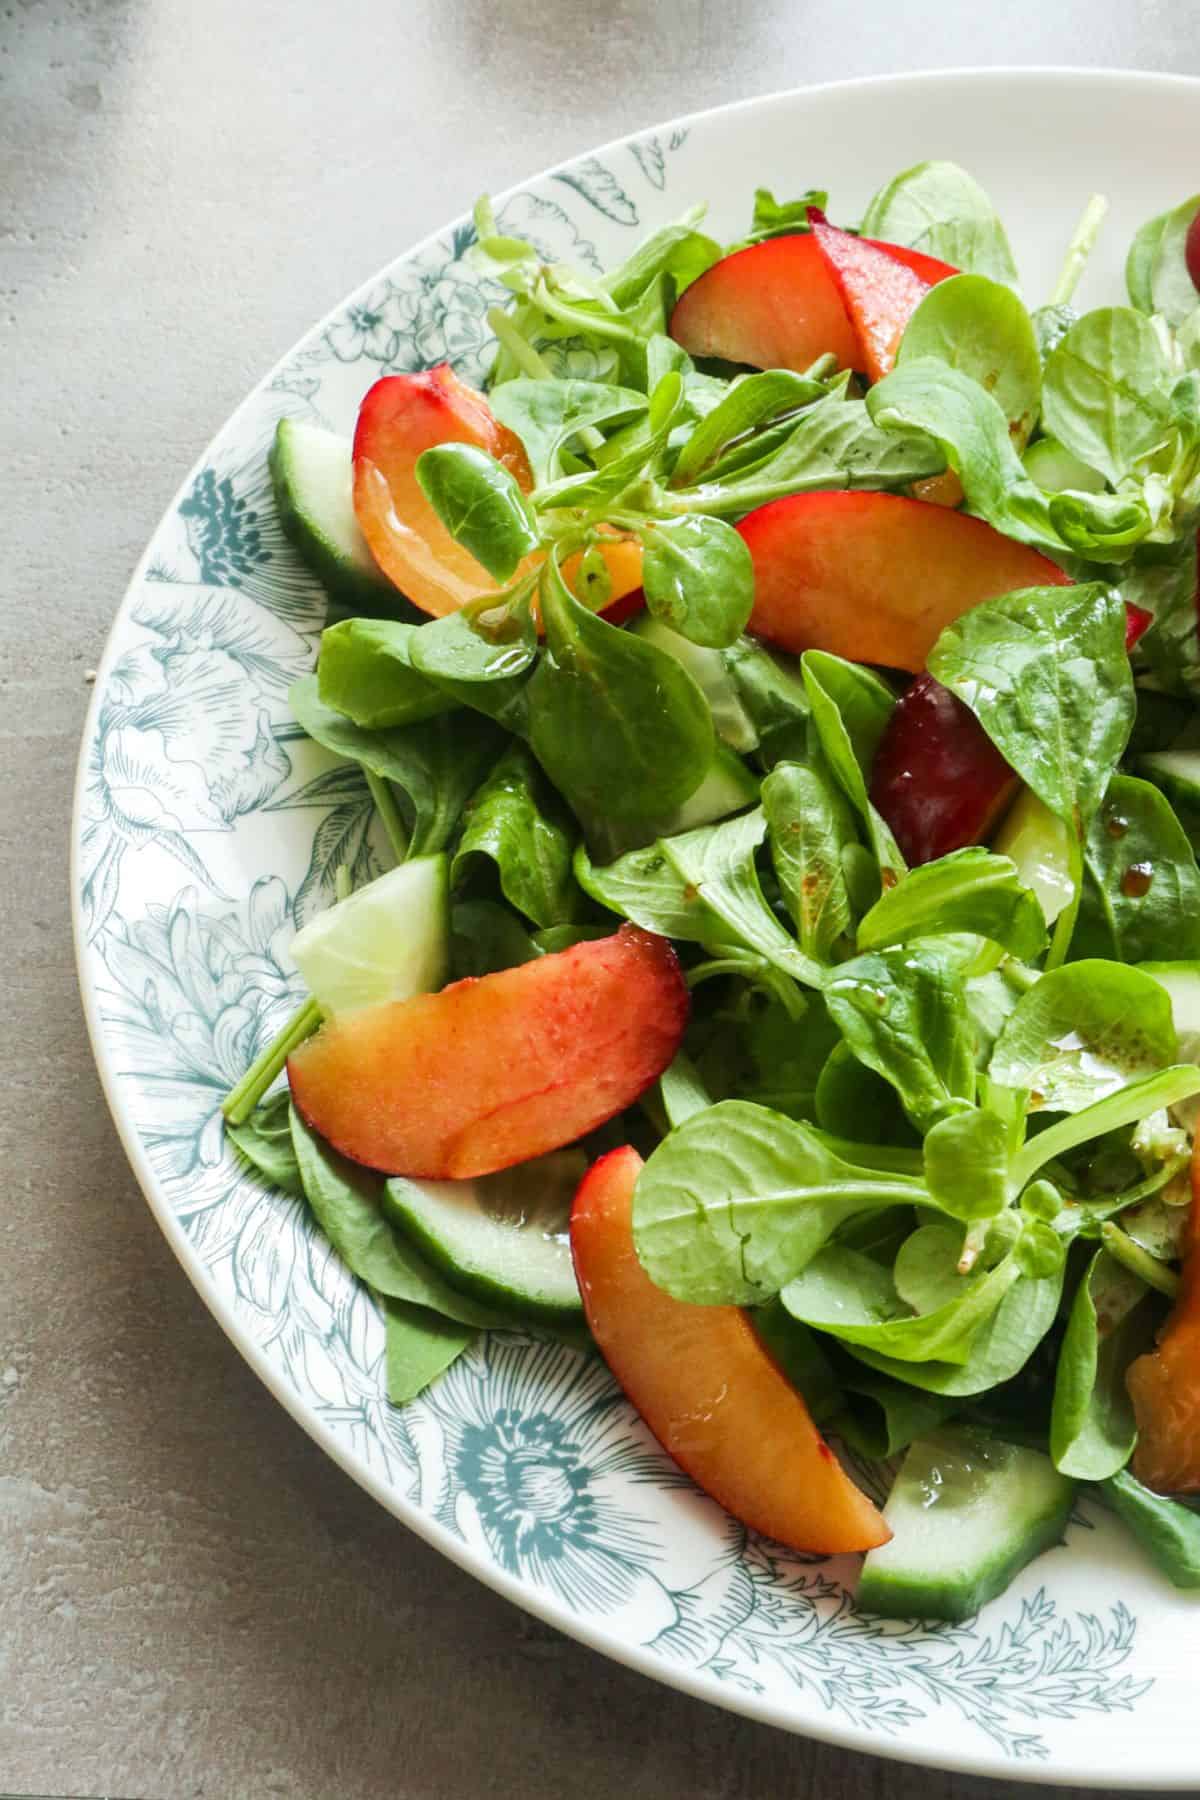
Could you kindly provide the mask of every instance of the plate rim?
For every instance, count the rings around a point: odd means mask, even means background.
[[[1181,1792],[1195,1788],[1195,1772],[1150,1778],[1121,1770],[1098,1779],[1093,1768],[1055,1756],[1036,1764],[1012,1760],[995,1750],[929,1752],[922,1744],[875,1736],[861,1726],[820,1717],[802,1718],[768,1695],[733,1691],[702,1672],[669,1664],[645,1645],[629,1643],[587,1618],[577,1618],[553,1595],[506,1571],[386,1484],[331,1433],[297,1391],[288,1385],[206,1275],[161,1187],[119,1088],[111,1050],[106,1042],[96,985],[90,977],[80,867],[89,752],[116,651],[117,633],[152,560],[156,541],[206,462],[214,440],[233,425],[292,359],[299,345],[331,324],[354,294],[376,282],[400,260],[414,261],[469,215],[460,213],[396,254],[337,299],[257,380],[206,440],[157,520],[112,616],[97,666],[82,731],[72,794],[68,875],[75,971],[92,1058],[121,1147],[152,1215],[190,1283],[229,1342],[288,1415],[347,1476],[398,1521],[464,1572],[522,1610],[612,1661],[703,1702],[791,1734],[865,1756],[1029,1785],[1069,1785],[1097,1791]],[[1200,100],[1200,75],[1080,64],[999,64],[928,68],[785,87],[642,125],[519,179],[493,197],[498,205],[590,157],[600,158],[645,136],[820,96],[958,82],[979,85],[999,80],[1190,91]]]

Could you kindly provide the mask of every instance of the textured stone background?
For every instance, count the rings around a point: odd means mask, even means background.
[[[0,907],[5,1025],[0,1060],[0,1789],[173,1800],[279,1795],[291,1800],[432,1800],[521,1795],[523,1800],[740,1800],[776,1794],[807,1800],[984,1800],[999,1787],[841,1754],[749,1724],[657,1687],[532,1623],[411,1538],[318,1453],[242,1365],[173,1262],[129,1176],[94,1078],[80,1017],[68,935],[66,818],[86,685],[130,570],[183,471],[260,372],[350,285],[473,199],[606,138],[693,107],[836,76],[969,63],[1090,63],[1200,72],[1200,24],[1194,7],[1165,0],[1011,0],[1006,8],[877,0],[408,0],[0,0],[0,683],[5,803],[0,809]]]

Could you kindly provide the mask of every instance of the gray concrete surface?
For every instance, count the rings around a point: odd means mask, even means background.
[[[983,1800],[993,1785],[852,1757],[759,1728],[665,1691],[532,1623],[413,1540],[322,1457],[244,1368],[175,1266],[128,1174],[92,1071],[76,996],[66,890],[68,804],[86,684],[129,572],[183,470],[259,372],[363,273],[470,202],[586,145],[692,107],[841,75],[976,62],[1084,62],[1200,72],[1200,23],[1193,8],[1163,0],[1012,0],[1007,8],[872,0],[405,0],[48,0],[0,3],[0,697],[0,919],[5,1025],[0,1045],[0,1790],[167,1799],[262,1795],[298,1800],[419,1800],[521,1795],[523,1800],[749,1800],[753,1796]]]

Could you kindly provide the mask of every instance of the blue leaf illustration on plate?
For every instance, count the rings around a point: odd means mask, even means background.
[[[630,145],[631,152],[646,178],[655,188],[662,190],[665,186],[666,176],[664,152],[659,138],[653,135]]]
[[[555,179],[573,188],[594,208],[618,224],[633,227],[639,223],[638,209],[616,176],[595,157],[571,165],[570,169],[556,174]]]

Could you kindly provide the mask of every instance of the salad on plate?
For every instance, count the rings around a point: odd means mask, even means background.
[[[933,161],[888,181],[853,230],[829,223],[824,192],[783,201],[760,189],[745,238],[722,246],[691,212],[602,278],[545,260],[478,206],[473,256],[495,288],[495,358],[485,395],[443,366],[380,378],[363,397],[352,443],[304,419],[281,422],[269,460],[282,523],[330,596],[316,669],[290,695],[310,738],[365,776],[396,867],[362,884],[340,867],[334,904],[303,925],[292,951],[311,996],[226,1100],[228,1138],[266,1181],[298,1197],[385,1314],[389,1398],[410,1400],[486,1330],[544,1330],[603,1357],[649,1428],[686,1473],[741,1521],[801,1553],[865,1553],[857,1602],[873,1612],[960,1620],[1060,1536],[1083,1488],[1121,1516],[1169,1580],[1200,1587],[1200,1228],[1200,751],[1197,527],[1200,520],[1200,195],[1147,222],[1128,251],[1127,301],[1080,313],[1071,305],[1106,205],[1088,202],[1052,294],[1028,310],[1003,224],[968,173]],[[891,1487],[881,1509],[856,1480],[867,1465]]]

